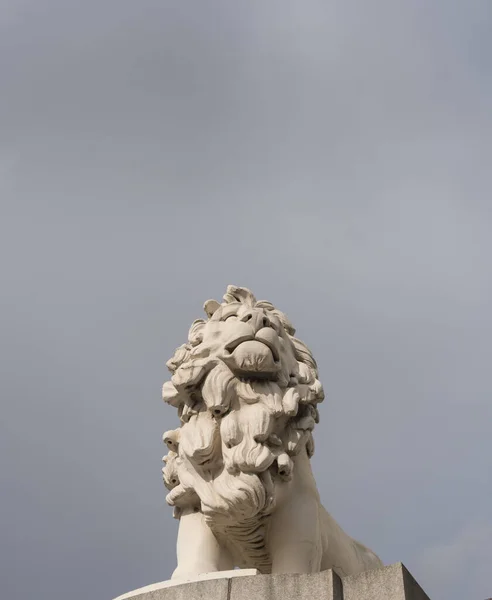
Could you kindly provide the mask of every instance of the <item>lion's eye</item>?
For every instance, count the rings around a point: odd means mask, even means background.
[[[230,315],[228,316],[224,319],[224,321],[237,320],[237,315]]]

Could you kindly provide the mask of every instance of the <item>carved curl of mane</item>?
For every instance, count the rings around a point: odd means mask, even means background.
[[[295,330],[285,315],[268,302],[258,302],[249,290],[229,285],[222,303],[207,301],[204,307],[209,320],[195,320],[189,332],[188,342],[178,348],[167,364],[173,378],[163,386],[163,399],[177,409],[181,424],[179,428],[165,433],[164,438],[169,450],[163,471],[164,481],[170,491],[166,499],[175,509],[175,516],[179,517],[184,507],[203,512],[212,527],[229,522],[256,522],[273,510],[275,503],[274,483],[276,479],[289,480],[293,466],[292,457],[305,450],[311,457],[314,451],[312,431],[319,418],[317,404],[323,400],[323,390],[318,378],[316,362],[308,348],[294,336]],[[284,367],[275,381],[239,379],[218,355],[202,347],[204,328],[216,312],[238,303],[263,311],[279,322],[292,346],[296,364]]]

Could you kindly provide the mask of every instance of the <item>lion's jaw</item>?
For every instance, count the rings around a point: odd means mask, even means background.
[[[224,361],[237,376],[247,379],[274,379],[280,368],[278,359],[273,353],[271,348],[257,338],[253,338],[249,340],[242,341],[233,349],[229,350],[230,354],[224,357]]]

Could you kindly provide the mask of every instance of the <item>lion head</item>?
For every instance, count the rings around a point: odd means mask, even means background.
[[[176,517],[185,506],[202,511],[211,523],[224,522],[232,518],[237,522],[244,522],[269,513],[275,505],[274,483],[277,479],[288,480],[292,475],[293,457],[304,450],[310,457],[314,450],[312,431],[319,418],[317,405],[324,397],[321,384],[318,379],[316,362],[308,348],[294,336],[295,330],[285,315],[268,302],[258,301],[249,290],[229,285],[222,303],[210,300],[205,303],[204,308],[208,318],[195,321],[190,328],[188,342],[178,348],[167,364],[173,376],[163,387],[163,399],[177,409],[181,424],[179,428],[163,434],[170,453],[165,457],[164,480],[169,491],[166,502],[175,507]]]

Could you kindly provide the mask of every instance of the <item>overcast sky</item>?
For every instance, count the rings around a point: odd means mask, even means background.
[[[481,600],[492,595],[492,363],[492,3],[488,0],[249,0],[245,2],[225,0],[4,0],[0,2],[0,258],[1,264],[0,595],[11,600],[104,600],[171,576],[176,529],[161,480],[162,432],[177,424],[176,414],[160,400],[160,386],[169,376],[164,366],[209,297],[220,299],[229,283],[245,286],[285,311],[316,356],[327,395],[316,432],[315,472],[324,504],[347,531],[375,550],[387,564],[403,561],[433,600]]]

